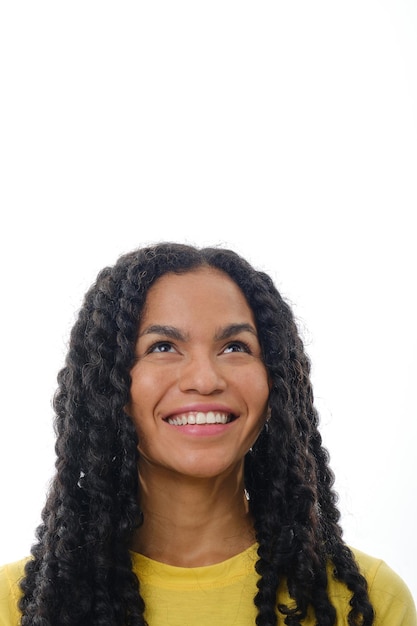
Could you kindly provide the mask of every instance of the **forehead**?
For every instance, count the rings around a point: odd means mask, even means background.
[[[236,283],[225,273],[217,269],[203,267],[181,274],[167,273],[157,280],[150,289],[147,296],[141,322],[142,327],[151,317],[160,319],[164,321],[170,320],[185,321],[193,317],[203,319],[214,318],[220,321],[230,321],[234,322],[244,320],[254,322],[254,315],[243,293]]]

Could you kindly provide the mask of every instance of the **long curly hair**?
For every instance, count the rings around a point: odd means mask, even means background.
[[[263,358],[270,377],[270,419],[245,460],[245,483],[259,547],[256,570],[259,575],[258,590],[254,599],[258,614],[255,622],[259,626],[275,626],[281,621],[289,626],[301,625],[309,607],[313,607],[318,625],[329,626],[336,623],[336,612],[327,594],[327,566],[331,563],[333,575],[347,586],[352,596],[346,611],[349,626],[373,624],[373,610],[368,597],[366,583],[342,538],[333,477],[318,429],[318,416],[314,407],[309,363],[291,311],[268,275],[253,268],[233,251],[215,248],[198,249],[184,244],[162,243],[122,255],[113,267],[104,268],[87,294],[71,334],[65,365],[58,375],[58,390],[54,399],[56,435],[56,471],[42,515],[42,519],[21,586],[23,593],[19,606],[22,613],[21,626],[146,626],[139,582],[133,570],[129,548],[132,533],[142,523],[138,502],[138,438],[133,424],[124,409],[129,400],[131,374],[139,323],[149,287],[167,272],[182,273],[207,265],[227,273],[241,289],[255,316]],[[277,605],[278,587],[284,580],[295,606]]]

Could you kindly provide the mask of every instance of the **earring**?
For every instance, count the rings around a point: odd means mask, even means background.
[[[136,522],[134,528],[138,528],[143,525],[144,517],[143,512],[140,510],[138,513],[136,520]]]

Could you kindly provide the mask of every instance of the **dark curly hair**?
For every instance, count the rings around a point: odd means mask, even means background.
[[[123,255],[113,267],[103,269],[87,294],[72,331],[65,365],[58,375],[58,390],[53,401],[56,414],[56,471],[42,515],[42,519],[21,586],[23,594],[20,604],[22,626],[140,626],[146,625],[139,581],[133,571],[129,548],[131,536],[142,520],[138,502],[138,438],[133,424],[124,409],[129,399],[131,371],[140,317],[150,285],[167,272],[182,273],[207,265],[227,273],[241,289],[255,316],[263,358],[270,377],[270,419],[245,460],[245,483],[259,547],[256,570],[260,577],[254,601],[258,611],[257,626],[274,626],[281,620],[289,626],[301,625],[309,607],[313,607],[318,625],[324,626],[336,624],[336,612],[327,594],[327,566],[330,562],[334,576],[351,590],[350,606],[346,608],[349,626],[373,624],[373,610],[368,597],[366,581],[359,572],[352,553],[342,540],[336,494],[332,490],[334,480],[320,435],[310,379],[310,367],[290,307],[285,303],[268,275],[254,269],[233,251],[214,248],[199,249],[182,244],[162,243]],[[285,580],[295,608],[277,604],[277,591],[281,580]]]

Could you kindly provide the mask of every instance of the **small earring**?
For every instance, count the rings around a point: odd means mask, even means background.
[[[138,528],[142,526],[144,521],[144,516],[142,511],[140,510],[138,513],[135,525],[135,528]]]

